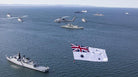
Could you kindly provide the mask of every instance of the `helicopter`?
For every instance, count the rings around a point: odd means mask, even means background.
[[[8,19],[17,19],[18,22],[24,22],[23,19],[24,18],[28,17],[28,15],[26,15],[19,17],[15,16],[11,16],[10,12],[9,14],[8,12],[7,15],[6,15]]]
[[[17,21],[18,19],[18,22],[23,22],[22,18],[20,17],[18,17]]]
[[[7,15],[6,15],[8,18],[13,17],[9,14],[11,13],[7,13]]]
[[[54,20],[55,23],[60,23],[64,22],[62,23],[70,22],[74,22],[75,18],[76,19],[75,15],[72,19],[72,20],[65,19],[70,16],[62,16],[64,17],[60,17]]]

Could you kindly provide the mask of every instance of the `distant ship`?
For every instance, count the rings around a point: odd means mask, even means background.
[[[95,14],[92,15],[96,16],[105,16],[102,14],[97,14],[99,13]]]
[[[83,18],[82,17],[82,22],[87,22],[87,20]]]
[[[41,66],[40,66],[36,64],[31,60],[30,59],[25,57],[26,56],[21,57],[20,53],[17,55],[16,55],[8,57],[6,55],[6,59],[11,62],[20,66],[21,66],[35,70],[42,72],[48,72],[49,71],[49,67]]]
[[[83,10],[80,12],[84,13],[87,13],[87,10]]]
[[[128,15],[130,13],[127,12],[124,14]]]
[[[83,13],[80,11],[75,11],[77,12],[73,12],[76,13]]]
[[[87,10],[83,10],[81,11],[77,11],[73,13],[87,13]]]
[[[12,17],[9,12],[6,16],[9,18]]]
[[[23,20],[19,17],[17,20],[20,22],[23,22]]]
[[[80,27],[76,25],[70,24],[65,25],[61,26],[62,28],[73,29],[83,29],[83,27]]]

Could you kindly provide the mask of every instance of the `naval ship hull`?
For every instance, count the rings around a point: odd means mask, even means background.
[[[11,58],[6,56],[6,59],[10,62],[20,66],[28,68],[34,70],[41,72],[48,72],[49,71],[49,67],[39,66],[35,67],[31,65],[24,63],[23,62],[19,60],[19,62],[17,59]]]
[[[83,27],[80,27],[76,25],[69,24],[61,26],[62,28],[71,29],[83,29]]]

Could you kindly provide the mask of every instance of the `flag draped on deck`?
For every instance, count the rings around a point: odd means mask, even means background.
[[[71,44],[71,48],[73,49],[73,55],[75,60],[82,60],[89,61],[102,62],[107,62],[108,60],[105,50],[106,49],[95,48],[91,47],[83,46],[78,45],[78,46],[74,44]]]

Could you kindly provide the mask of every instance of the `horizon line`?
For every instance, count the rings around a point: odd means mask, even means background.
[[[110,8],[138,8],[138,7],[118,7],[114,6],[110,7],[106,6],[96,6],[88,5],[74,4],[0,4],[0,6],[5,6],[9,5],[14,6],[25,6],[23,5],[32,6],[58,6],[71,7],[97,7]]]

